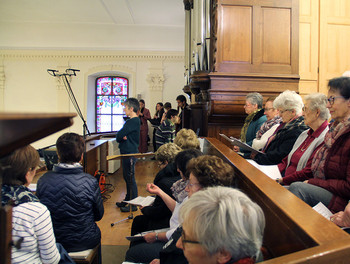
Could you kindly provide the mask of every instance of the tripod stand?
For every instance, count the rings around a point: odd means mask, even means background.
[[[64,73],[60,73],[58,70],[48,69],[47,70],[47,71],[50,75],[55,77],[59,77],[63,83],[65,87],[69,97],[78,115],[81,119],[83,123],[83,134],[84,142],[86,138],[86,134],[91,135],[91,134],[88,128],[85,120],[75,96],[72,89],[71,88],[70,82],[68,80],[67,76],[76,76],[76,72],[78,72],[81,70],[74,69],[68,68],[70,69],[66,69]],[[86,146],[84,143],[84,156],[83,160],[84,164],[83,165],[85,173],[86,171]]]

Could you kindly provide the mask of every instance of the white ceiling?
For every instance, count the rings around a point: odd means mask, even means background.
[[[169,46],[169,50],[183,50],[183,41],[185,14],[182,0],[0,0],[0,48],[54,48],[111,49],[142,49],[142,42],[145,50],[157,48],[157,44],[151,40],[157,40],[156,34],[162,34],[161,38],[171,38],[160,43]],[[103,39],[111,35],[119,35],[115,44],[105,45]],[[100,40],[86,41],[97,36]],[[120,41],[118,41],[127,38],[131,43]],[[66,40],[58,39],[58,34]],[[141,44],[134,47],[134,42]],[[164,36],[167,31],[169,36]],[[170,40],[175,43],[171,44]]]

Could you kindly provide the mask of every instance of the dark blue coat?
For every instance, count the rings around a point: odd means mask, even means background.
[[[54,231],[57,242],[61,243],[68,252],[80,251],[93,248],[101,242],[101,235],[100,230],[95,221],[99,221],[102,217],[104,213],[104,209],[99,186],[96,178],[84,172],[82,167],[70,168],[63,168],[55,165],[52,171],[47,173],[40,178],[37,185],[37,195],[42,203],[47,206],[51,214]]]

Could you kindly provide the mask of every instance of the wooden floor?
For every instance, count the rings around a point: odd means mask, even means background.
[[[97,223],[100,228],[102,236],[101,245],[129,245],[129,241],[124,237],[130,235],[132,219],[127,220],[116,224],[112,227],[110,224],[126,218],[131,214],[129,213],[122,213],[119,208],[117,208],[115,203],[124,199],[126,191],[126,186],[122,174],[122,170],[121,168],[113,174],[106,177],[106,183],[112,184],[115,189],[113,192],[108,194],[111,197],[104,202],[104,217]],[[143,160],[138,160],[135,167],[135,178],[137,183],[139,196],[145,196],[149,195],[146,190],[146,184],[152,182],[159,169],[158,170],[157,162],[149,159]],[[32,183],[36,183],[39,178],[45,173],[43,172],[39,172],[34,179]],[[140,215],[140,210],[133,212],[133,216]]]
[[[129,219],[120,223],[116,223],[112,228],[110,224],[119,221],[128,217],[131,213],[122,213],[119,208],[116,207],[115,203],[124,199],[126,190],[125,181],[124,183],[121,167],[114,175],[107,176],[106,183],[111,183],[115,188],[114,192],[110,194],[110,198],[104,202],[104,206],[105,212],[102,220],[98,222],[98,226],[100,227],[102,235],[102,245],[129,245],[129,241],[124,237],[130,235],[132,219]],[[158,169],[157,162],[147,159],[145,160],[139,160],[136,164],[135,178],[137,183],[139,196],[145,196],[149,195],[146,190],[146,184],[153,181]],[[140,210],[132,213],[134,217],[140,214]]]

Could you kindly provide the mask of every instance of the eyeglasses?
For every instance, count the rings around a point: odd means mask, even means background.
[[[275,108],[264,108],[265,113],[266,112],[270,110],[273,110]]]
[[[181,237],[183,248],[185,247],[185,243],[196,244],[202,244],[198,241],[192,240],[187,240],[185,234],[184,230],[182,230],[182,234]]]
[[[334,104],[334,100],[337,98],[345,98],[342,96],[332,96],[327,99],[327,100],[331,106],[332,105]]]

